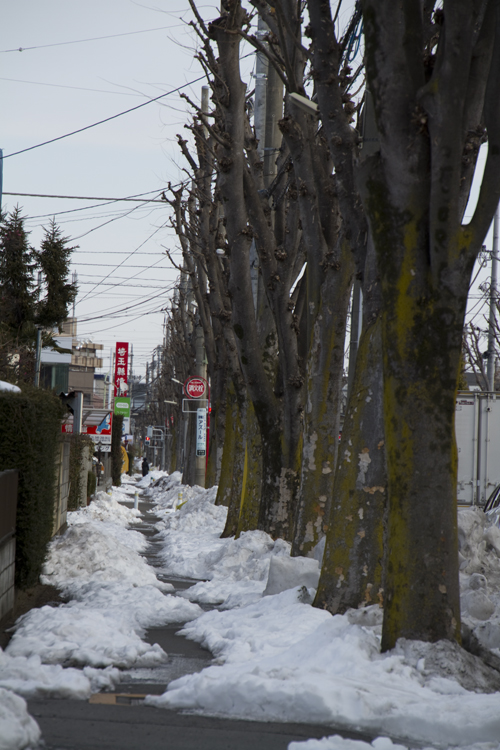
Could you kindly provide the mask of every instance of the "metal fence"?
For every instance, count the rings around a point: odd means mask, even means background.
[[[15,535],[18,489],[18,474],[17,470],[0,471],[0,620],[12,610],[14,605],[15,547]]]

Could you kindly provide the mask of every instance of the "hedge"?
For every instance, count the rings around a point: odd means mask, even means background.
[[[0,470],[19,469],[19,484],[16,526],[16,586],[25,589],[37,585],[53,529],[56,491],[56,462],[61,434],[61,421],[64,411],[60,400],[52,394],[24,384],[21,393],[0,391]]]

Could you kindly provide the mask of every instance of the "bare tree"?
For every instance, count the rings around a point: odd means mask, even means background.
[[[500,61],[500,7],[489,0],[445,2],[441,9],[434,3],[409,0],[398,5],[387,1],[362,0],[367,84],[373,97],[380,151],[360,161],[359,175],[362,197],[374,240],[381,280],[385,433],[388,473],[388,524],[387,563],[384,602],[383,649],[392,648],[399,637],[427,640],[460,639],[460,622],[456,520],[456,450],[454,438],[455,393],[460,366],[465,309],[472,269],[500,196],[500,109],[498,69]],[[488,155],[477,206],[468,225],[462,222],[478,148],[484,131],[488,139]]]

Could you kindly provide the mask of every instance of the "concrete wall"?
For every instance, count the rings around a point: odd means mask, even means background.
[[[55,535],[65,528],[67,520],[67,508],[70,484],[69,475],[70,441],[63,437],[59,445],[59,450],[56,462],[56,491],[54,521],[53,535]]]
[[[14,597],[15,591],[14,587],[15,569],[15,536],[0,544],[0,620],[10,612],[14,606]]]

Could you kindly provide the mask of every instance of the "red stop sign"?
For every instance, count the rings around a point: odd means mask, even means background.
[[[193,398],[195,399],[204,397],[206,393],[206,381],[202,378],[191,378],[186,381],[184,386],[186,394],[189,398]]]

